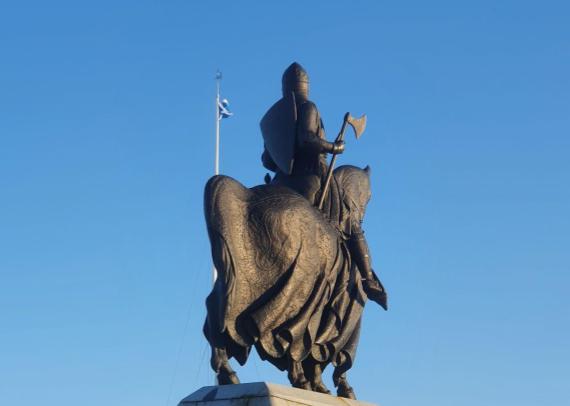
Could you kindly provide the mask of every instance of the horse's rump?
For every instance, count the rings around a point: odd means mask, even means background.
[[[299,361],[307,357],[316,341],[323,312],[334,290],[338,273],[343,271],[348,272],[347,256],[338,233],[304,197],[287,188],[269,185],[248,189],[229,177],[216,176],[207,183],[205,194],[205,214],[212,247],[212,255],[219,275],[214,288],[207,300],[208,314],[205,333],[211,344],[223,344],[228,350],[228,355],[233,356],[242,364],[246,361],[249,348],[255,344],[261,356],[284,370],[288,358]]]
[[[228,356],[236,358],[241,364],[245,364],[251,346],[255,345],[261,358],[268,360],[281,369],[286,369],[288,361],[298,362],[310,357],[317,362],[325,364],[330,362],[349,368],[354,359],[365,298],[359,277],[342,236],[351,213],[362,215],[362,211],[352,209],[356,194],[352,189],[370,190],[359,186],[368,181],[368,171],[353,167],[342,167],[337,170],[339,186],[334,188],[337,197],[326,212],[328,219],[304,197],[286,186],[266,185],[248,189],[233,179],[225,176],[215,176],[206,184],[205,199],[205,214],[212,247],[212,255],[218,274],[214,288],[207,299],[208,317],[203,330],[212,347],[226,348]],[[349,191],[348,200],[338,194],[339,190]],[[369,194],[356,199],[368,202]]]

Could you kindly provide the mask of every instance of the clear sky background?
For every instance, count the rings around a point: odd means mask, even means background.
[[[347,111],[369,115],[368,130],[358,142],[351,138],[339,162],[371,166],[373,195],[365,223],[374,263],[391,297],[388,313],[371,303],[366,307],[358,358],[348,377],[360,399],[391,406],[423,405],[456,406],[561,406],[570,405],[570,214],[570,4],[566,1],[297,1],[279,2],[225,1],[2,1],[0,5],[0,405],[104,405],[169,406],[212,380],[206,344],[201,332],[210,280],[210,256],[202,209],[202,187],[213,171],[215,70],[223,70],[222,95],[230,100],[235,116],[222,122],[222,171],[251,186],[262,182],[260,117],[280,95],[281,72],[294,60],[304,64],[312,80],[311,96],[320,109],[331,140]],[[287,384],[286,375],[254,357],[238,373],[243,382],[263,380]]]

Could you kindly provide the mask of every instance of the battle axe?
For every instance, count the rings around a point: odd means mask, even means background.
[[[351,126],[355,134],[356,139],[359,139],[365,129],[366,125],[366,115],[362,115],[360,118],[356,118],[352,117],[348,111],[344,117],[343,123],[340,131],[335,141],[335,143],[343,141],[346,128],[347,124]],[[318,206],[319,210],[322,210],[325,198],[329,188],[337,156],[337,154],[333,154],[328,170],[326,180],[322,190]]]

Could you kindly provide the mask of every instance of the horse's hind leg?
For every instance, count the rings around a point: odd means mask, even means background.
[[[231,367],[228,360],[227,353],[225,348],[216,348],[212,346],[211,349],[211,361],[210,361],[212,369],[215,371],[217,379],[219,385],[237,384],[241,383],[240,382],[236,374]]]
[[[303,361],[303,369],[306,377],[309,381],[313,391],[327,394],[330,394],[330,392],[322,380],[322,372],[326,364],[323,366],[314,360],[309,357],[309,358]]]
[[[303,367],[301,362],[297,362],[291,359],[290,358],[288,369],[288,378],[292,386],[298,388],[308,390],[312,390],[311,386],[309,382],[306,378],[304,374]]]
[[[352,399],[356,399],[356,397],[353,388],[349,384],[346,377],[346,372],[339,371],[338,367],[333,374],[333,380],[334,384],[337,388],[337,396]]]

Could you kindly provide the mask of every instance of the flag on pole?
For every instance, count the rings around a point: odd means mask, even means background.
[[[233,114],[234,113],[230,112],[228,108],[229,102],[226,98],[222,100],[218,100],[218,119],[221,120],[224,118],[228,118],[232,116]]]

